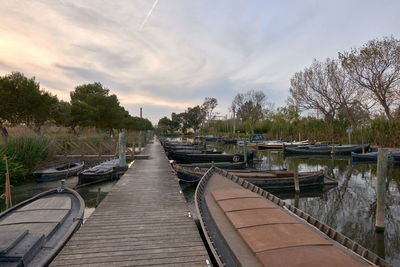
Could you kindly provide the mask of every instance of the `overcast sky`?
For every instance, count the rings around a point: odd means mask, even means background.
[[[18,70],[29,77],[35,76],[43,88],[55,94],[60,98],[69,101],[69,94],[77,85],[99,81],[119,97],[121,104],[134,116],[138,116],[139,108],[143,106],[143,115],[155,123],[163,116],[170,116],[172,112],[183,112],[187,107],[201,104],[205,97],[216,97],[219,103],[218,110],[221,114],[226,114],[231,101],[238,92],[245,92],[251,89],[263,90],[269,101],[278,106],[284,105],[289,94],[290,79],[294,73],[310,65],[313,59],[323,60],[327,57],[336,57],[338,52],[360,46],[368,40],[392,35],[396,38],[400,38],[400,24],[399,19],[400,1],[370,0],[353,1],[349,0],[322,1],[318,0],[291,1],[209,0],[123,0],[108,1],[84,0],[64,1],[0,0],[0,76]]]

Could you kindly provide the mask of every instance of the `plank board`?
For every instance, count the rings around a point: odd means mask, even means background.
[[[146,149],[149,159],[137,161],[131,167],[121,178],[82,227],[71,239],[51,264],[51,266],[201,266],[207,266],[208,255],[193,219],[188,216],[189,209],[180,189],[177,179],[159,142],[155,141],[151,144],[147,145]]]

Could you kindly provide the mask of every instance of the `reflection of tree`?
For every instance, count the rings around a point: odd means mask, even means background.
[[[335,161],[334,167],[330,169],[330,174],[339,180],[339,185],[334,189],[327,193],[327,200],[316,198],[300,199],[300,208],[330,226],[369,249],[376,252],[378,249],[375,236],[375,210],[370,211],[376,197],[375,187],[376,179],[376,168],[366,165],[359,165],[355,167],[348,165],[344,168],[340,161]],[[393,263],[400,263],[400,242],[398,238],[400,234],[399,220],[400,216],[399,203],[400,196],[399,191],[400,186],[398,182],[393,182],[391,177],[392,173],[388,172],[389,176],[387,181],[392,181],[388,187],[386,196],[385,237],[385,248],[386,258]],[[315,166],[315,162],[311,161],[311,169]],[[328,167],[330,162],[326,162]]]

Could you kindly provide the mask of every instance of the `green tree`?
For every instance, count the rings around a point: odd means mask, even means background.
[[[30,127],[36,126],[40,130],[41,125],[52,118],[52,110],[58,101],[56,97],[47,92],[40,90],[40,86],[38,82],[36,82],[34,77],[30,78],[25,77],[23,73],[17,72],[13,72],[13,73],[0,77],[0,130],[3,136],[8,136],[8,133],[5,127],[6,122],[13,124],[24,123]]]

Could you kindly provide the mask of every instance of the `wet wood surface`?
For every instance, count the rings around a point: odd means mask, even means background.
[[[122,177],[90,217],[80,229],[71,239],[51,264],[51,266],[186,266],[207,266],[208,255],[193,219],[188,216],[189,211],[176,178],[159,142],[154,140],[154,143],[147,145],[145,153],[150,159],[137,160],[132,166]]]

